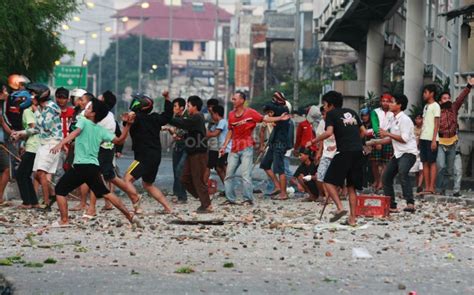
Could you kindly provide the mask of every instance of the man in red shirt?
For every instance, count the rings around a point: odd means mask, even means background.
[[[68,105],[69,95],[69,91],[65,88],[61,87],[56,90],[55,94],[56,104],[60,107],[61,111],[60,118],[61,118],[63,139],[69,134],[69,125],[72,118],[74,114],[74,109]],[[60,160],[58,166],[55,176],[56,179],[60,179],[67,169],[65,166],[65,163],[69,149],[70,145],[69,144],[65,146],[67,150],[61,152]]]
[[[299,123],[296,132],[296,138],[294,146],[294,152],[297,153],[300,149],[301,148],[305,148],[307,143],[312,141],[315,137],[315,134],[311,123],[305,117],[305,120]],[[312,145],[311,149],[314,153],[317,149],[315,145]]]
[[[263,116],[253,109],[245,106],[246,96],[243,92],[237,91],[232,98],[234,109],[229,114],[229,120],[228,124],[229,128],[225,141],[218,152],[220,156],[224,154],[227,145],[232,139],[232,144],[231,151],[228,156],[228,162],[225,180],[224,179],[225,188],[225,192],[227,200],[222,204],[227,205],[237,205],[236,200],[234,180],[236,177],[236,171],[240,166],[242,172],[244,205],[253,205],[253,186],[251,177],[251,173],[253,166],[254,141],[252,135],[252,133],[258,123],[263,122]],[[264,121],[273,122],[290,119],[288,113],[281,116],[275,117],[270,117]]]

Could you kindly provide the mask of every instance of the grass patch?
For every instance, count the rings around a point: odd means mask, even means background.
[[[56,264],[57,262],[57,260],[53,258],[50,257],[48,258],[43,262],[46,264]]]
[[[175,273],[184,274],[188,274],[193,273],[196,271],[190,267],[185,266],[187,267],[182,267],[177,269],[175,272]]]
[[[74,250],[74,252],[83,253],[89,252],[87,251],[89,250],[85,247],[81,246],[80,247],[76,247]]]
[[[325,277],[323,280],[323,282],[332,283],[330,282],[335,283],[337,282],[337,279],[328,277]]]
[[[0,259],[0,266],[11,266],[13,265],[12,261],[11,261],[8,259]]]
[[[223,267],[226,268],[233,268],[235,266],[234,263],[230,262],[225,262],[227,263],[224,263]]]
[[[37,262],[28,262],[24,264],[24,267],[39,268],[43,267],[43,263]]]

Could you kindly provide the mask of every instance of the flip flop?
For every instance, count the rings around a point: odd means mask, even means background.
[[[84,221],[88,220],[86,221],[91,221],[96,219],[96,216],[94,215],[89,215],[84,213],[82,216],[82,218]]]
[[[416,209],[415,208],[407,207],[403,209],[404,212],[415,213],[416,211]]]
[[[271,193],[266,195],[267,196],[276,196],[280,194],[281,192],[281,190],[276,190],[278,191],[275,191]]]
[[[331,218],[330,217],[330,222],[332,223],[337,221],[341,218],[348,213],[347,210],[343,210],[337,213]]]
[[[390,207],[389,212],[394,214],[399,213],[400,213],[400,210],[399,209],[395,209],[391,208]]]
[[[8,207],[12,205],[8,202],[8,201],[4,201],[0,203],[0,207]]]
[[[53,222],[50,226],[50,228],[71,228],[74,226],[70,224],[69,223],[67,224],[60,224],[59,221],[57,221]]]
[[[142,196],[140,193],[138,196],[138,200],[137,202],[132,204],[133,207],[136,214],[143,214],[143,209],[141,209],[140,205],[142,200]]]
[[[289,197],[283,198],[280,197],[276,195],[274,196],[273,197],[272,195],[271,200],[277,200],[282,201],[289,200]]]

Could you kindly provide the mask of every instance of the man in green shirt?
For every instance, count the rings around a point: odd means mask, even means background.
[[[57,201],[60,212],[60,219],[54,226],[61,227],[69,225],[66,195],[85,182],[98,198],[103,197],[110,202],[125,215],[128,220],[139,227],[142,227],[141,223],[135,214],[131,214],[121,201],[114,193],[109,191],[102,180],[101,173],[99,166],[98,155],[100,144],[104,142],[111,142],[115,144],[123,144],[128,134],[131,125],[134,119],[134,115],[124,116],[123,120],[128,124],[124,127],[122,135],[118,138],[97,123],[106,117],[108,113],[108,109],[105,103],[94,98],[91,104],[87,107],[84,114],[84,118],[79,119],[76,126],[77,128],[52,149],[51,153],[55,154],[61,151],[65,145],[75,139],[75,152],[73,164],[73,168],[67,171],[59,181],[55,188],[57,197]]]

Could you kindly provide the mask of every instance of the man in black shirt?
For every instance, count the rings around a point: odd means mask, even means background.
[[[286,191],[286,182],[285,165],[284,160],[286,151],[291,148],[293,142],[290,143],[288,139],[290,135],[290,120],[277,121],[275,125],[268,141],[268,149],[261,162],[260,166],[274,183],[275,185],[275,192],[271,194],[273,195],[272,199],[279,200],[284,200],[288,199]],[[283,100],[283,104],[273,102],[265,106],[265,109],[273,112],[273,117],[278,117],[286,113],[289,113],[289,109],[286,106]]]
[[[136,180],[142,178],[143,188],[164,207],[164,213],[172,213],[171,207],[162,192],[154,184],[161,160],[161,148],[160,135],[161,127],[169,123],[173,115],[173,107],[167,91],[162,94],[165,98],[165,103],[164,112],[160,114],[152,112],[153,106],[153,100],[146,95],[142,94],[132,95],[133,100],[130,107],[131,111],[136,113],[136,119],[130,129],[130,134],[132,141],[132,149],[134,152],[134,160],[127,170],[124,176],[128,191],[132,192],[129,196],[131,197],[136,213],[140,213],[141,209],[139,206],[141,198],[137,193],[133,183]]]
[[[208,191],[207,180],[205,174],[208,162],[207,143],[205,121],[203,114],[200,112],[203,104],[201,98],[197,96],[190,96],[187,101],[187,108],[189,117],[176,117],[171,120],[170,124],[187,131],[184,140],[187,157],[184,166],[181,178],[181,182],[189,193],[200,200],[201,206],[195,211],[198,213],[211,213],[213,212]]]
[[[308,197],[302,201],[306,202],[313,202],[317,200],[319,196],[319,192],[317,186],[316,179],[317,167],[313,161],[314,156],[312,150],[302,147],[301,147],[299,151],[299,157],[301,161],[300,165],[295,172],[294,175],[297,181],[297,184],[302,187],[305,193],[309,194],[309,197]]]
[[[326,111],[326,131],[314,140],[313,143],[324,140],[333,135],[335,136],[338,152],[332,160],[325,176],[324,181],[327,185],[327,189],[330,196],[334,201],[337,207],[337,213],[329,220],[333,223],[348,213],[344,210],[338,195],[337,186],[342,187],[345,181],[349,193],[350,215],[348,221],[348,225],[356,225],[355,209],[356,205],[356,189],[361,190],[363,181],[362,176],[363,170],[363,148],[361,136],[365,136],[365,128],[356,112],[350,109],[342,108],[343,101],[343,97],[341,93],[334,91],[329,91],[322,97],[323,105]]]

